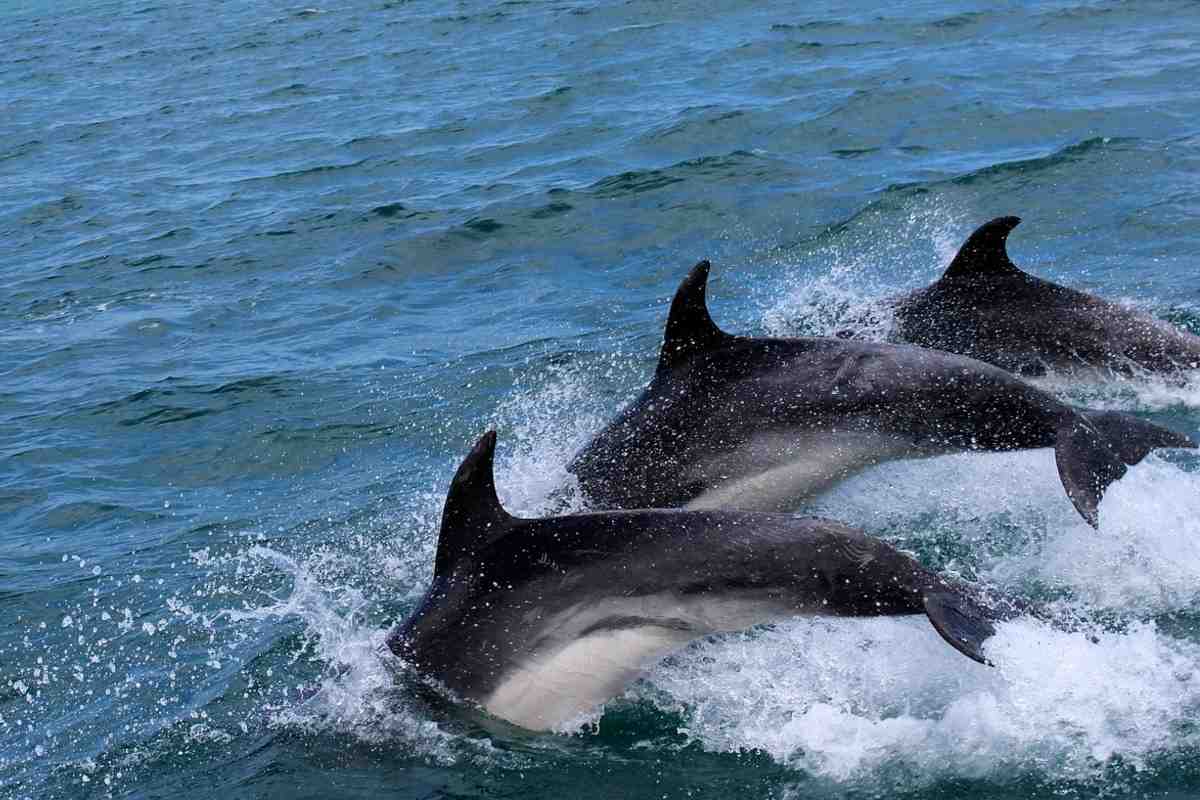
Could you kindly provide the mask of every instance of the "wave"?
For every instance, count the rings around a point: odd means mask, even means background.
[[[354,170],[366,164],[370,159],[364,158],[343,163],[317,164],[298,168],[234,179],[230,182],[240,184],[254,184],[266,182],[283,182],[298,179],[304,179],[332,173]]]
[[[174,378],[166,378],[157,386],[145,388],[115,400],[106,401],[66,412],[63,416],[72,416],[81,413],[91,416],[116,417],[118,425],[131,426],[152,423],[157,425],[183,421],[208,414],[228,411],[242,405],[258,403],[267,398],[276,400],[299,395],[301,391],[294,376],[282,375],[262,375],[215,384],[188,383]]]
[[[1000,162],[952,178],[949,182],[959,185],[969,185],[994,178],[1018,174],[1026,176],[1077,163],[1117,151],[1130,150],[1138,142],[1137,138],[1100,136],[1090,138],[1061,147],[1044,156]]]
[[[662,169],[633,170],[606,177],[589,186],[587,192],[597,198],[610,199],[634,195],[655,190],[699,176],[726,176],[743,173],[748,165],[762,160],[760,156],[748,151],[736,150],[724,155],[713,155],[684,160]]]

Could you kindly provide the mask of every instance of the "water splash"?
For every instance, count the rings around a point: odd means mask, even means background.
[[[1200,645],[1161,635],[1152,623],[1139,623],[1120,633],[1101,631],[1067,633],[1025,619],[1003,624],[987,647],[996,669],[968,662],[944,644],[923,619],[873,619],[855,620],[799,620],[763,631],[728,637],[693,648],[653,671],[650,688],[638,687],[642,697],[683,715],[685,733],[710,751],[762,750],[778,761],[835,783],[899,783],[906,789],[948,778],[1008,777],[1014,772],[1061,780],[1090,781],[1101,777],[1117,762],[1140,770],[1155,757],[1196,745],[1198,733],[1188,723],[1200,707]]]
[[[1196,744],[1176,734],[1200,701],[1193,684],[1200,649],[1192,642],[1167,636],[1143,616],[1195,607],[1200,579],[1200,550],[1178,542],[1199,540],[1191,520],[1200,519],[1199,477],[1153,455],[1111,488],[1102,506],[1099,534],[1081,521],[1062,491],[1051,450],[1003,454],[963,455],[885,465],[843,484],[813,503],[811,509],[872,530],[927,559],[947,574],[963,573],[1015,591],[1038,585],[1084,615],[1091,606],[1120,612],[1127,620],[1119,631],[1094,626],[1085,633],[1066,633],[1026,620],[1004,625],[988,650],[1000,668],[990,671],[966,661],[944,645],[924,620],[801,620],[697,645],[658,666],[628,697],[682,715],[685,735],[713,752],[761,750],[783,765],[837,785],[911,784],[958,778],[992,779],[1012,770],[1062,780],[1091,782],[1116,765],[1137,768]],[[399,704],[377,650],[386,631],[359,618],[361,597],[309,579],[312,568],[290,557],[255,551],[297,581],[292,596],[254,611],[254,615],[298,614],[324,671],[304,701],[272,707],[272,724],[346,733],[372,741],[396,741],[434,761],[485,751],[490,745],[439,724],[420,708]],[[554,366],[520,382],[493,418],[510,443],[497,464],[497,484],[507,506],[522,514],[557,513],[581,507],[565,465],[618,404],[604,387],[611,365]],[[430,555],[441,497],[422,497],[406,525],[422,556]],[[393,579],[416,593],[427,578],[427,563],[394,564]],[[602,710],[569,727],[595,730]]]
[[[1151,413],[1173,411],[1191,414],[1190,409],[1200,408],[1200,374],[1189,372],[1172,375],[1136,370],[1131,375],[1122,375],[1111,371],[1082,370],[1069,373],[1053,373],[1031,382],[1072,404],[1093,409]]]
[[[241,576],[241,607],[224,609],[220,616],[246,628],[285,624],[299,629],[289,659],[315,665],[317,673],[300,681],[298,690],[266,698],[261,706],[270,726],[307,732],[344,734],[369,743],[387,743],[413,755],[439,763],[473,760],[495,765],[513,757],[496,753],[488,738],[463,732],[461,724],[447,724],[431,717],[428,709],[396,687],[396,677],[404,668],[384,646],[391,624],[382,627],[372,618],[378,604],[359,585],[382,587],[410,607],[428,584],[444,497],[431,491],[411,494],[402,510],[387,512],[374,519],[350,521],[340,535],[327,533],[325,542],[300,555],[256,543],[226,560]],[[601,424],[609,410],[586,372],[572,367],[550,367],[528,388],[520,383],[496,411],[496,426],[508,432],[506,450],[497,463],[497,487],[506,506],[515,513],[532,515],[559,513],[582,504],[566,467],[574,453]],[[390,536],[371,535],[379,527],[395,531]]]
[[[535,516],[568,513],[583,510],[587,504],[575,477],[567,469],[572,459],[603,426],[621,405],[620,395],[628,392],[627,386],[636,385],[631,375],[635,367],[619,353],[590,364],[556,365],[519,380],[507,399],[500,404],[494,416],[498,428],[507,433],[499,443],[500,457],[497,464],[497,488],[502,501],[514,513]]]
[[[226,612],[231,619],[242,621],[265,621],[279,619],[297,619],[303,624],[302,645],[292,654],[292,662],[302,657],[321,665],[321,677],[303,689],[302,699],[269,703],[264,707],[271,725],[296,728],[309,732],[332,732],[348,734],[367,742],[400,742],[413,751],[441,764],[456,761],[459,738],[412,709],[395,689],[396,661],[384,644],[388,631],[368,624],[365,617],[368,602],[361,591],[345,585],[326,587],[317,580],[312,569],[300,561],[269,548],[256,545],[245,553],[247,558],[260,559],[291,578],[292,586],[286,597],[264,606]]]
[[[1187,610],[1200,603],[1200,474],[1189,472],[1153,453],[1109,488],[1100,506],[1100,530],[1093,530],[1077,515],[1062,489],[1051,449],[1011,453],[962,454],[919,461],[894,462],[862,473],[814,501],[805,511],[835,518],[880,534],[896,545],[915,550],[944,570],[974,574],[1009,588],[1036,585],[1067,593],[1098,607],[1140,614]]]
[[[590,375],[578,368],[554,366],[537,378],[539,385],[529,391],[519,384],[495,412],[496,425],[508,434],[500,445],[501,456],[497,464],[497,487],[503,503],[514,513],[537,516],[581,510],[584,504],[577,480],[567,469],[571,459],[603,425],[612,410],[598,397]]]
[[[762,299],[762,323],[770,336],[839,336],[884,341],[893,329],[893,311],[886,300],[904,290],[932,280],[951,261],[965,234],[967,216],[963,211],[936,204],[912,208],[901,220],[888,219],[885,225],[870,210],[853,219],[835,233],[823,236],[810,246],[779,255],[776,260],[789,274]]]

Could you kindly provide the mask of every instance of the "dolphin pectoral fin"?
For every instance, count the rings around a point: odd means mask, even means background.
[[[1109,441],[1125,464],[1134,465],[1140,462],[1151,450],[1159,448],[1197,448],[1197,443],[1188,436],[1122,412],[1108,411],[1106,412],[1086,412],[1085,416]]]
[[[992,621],[995,617],[994,613],[960,593],[942,590],[926,592],[923,599],[926,614],[936,631],[954,648],[968,657],[982,664],[993,666],[983,654],[982,647],[985,641],[996,633]]]
[[[1055,445],[1055,456],[1060,478],[1072,503],[1083,518],[1094,528],[1098,528],[1098,505],[1108,486],[1125,474],[1127,467],[1117,451],[1103,434],[1085,418],[1078,416],[1068,420],[1059,428]]]

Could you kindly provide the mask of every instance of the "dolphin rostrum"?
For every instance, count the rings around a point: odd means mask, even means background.
[[[388,648],[409,667],[500,718],[532,730],[559,729],[623,691],[641,670],[697,638],[799,615],[868,616],[926,614],[938,633],[953,647],[976,661],[987,663],[981,646],[994,632],[993,622],[1024,612],[1011,601],[987,601],[938,576],[884,542],[835,522],[776,514],[729,511],[642,510],[588,513],[539,519],[519,519],[508,514],[498,501],[492,472],[496,435],[490,431],[481,438],[454,475],[444,506],[431,585],[413,615],[388,636]]]
[[[889,460],[970,451],[1003,451],[1054,446],[1060,479],[1076,509],[1093,526],[1098,525],[1098,505],[1106,488],[1155,447],[1195,447],[1189,437],[1123,413],[1079,411],[999,368],[968,357],[906,345],[850,341],[833,338],[747,338],[724,333],[711,319],[704,299],[710,263],[702,261],[685,278],[672,302],[657,369],[648,387],[577,455],[569,467],[594,506],[609,508],[684,507],[785,511],[864,467]]]
[[[1166,374],[1200,367],[1200,338],[1145,313],[1029,275],[1012,263],[1005,248],[1008,235],[1022,221],[1016,216],[995,218],[973,231],[939,281],[893,301],[896,339],[969,356],[1027,376],[1043,375],[1050,369],[1063,371],[1083,367],[1103,368],[1126,374],[1138,369]]]

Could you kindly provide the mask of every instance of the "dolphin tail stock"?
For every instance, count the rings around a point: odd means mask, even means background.
[[[1061,479],[1069,497],[1077,510],[1094,527],[1098,527],[1098,505],[1109,485],[1123,476],[1129,466],[1137,464],[1153,449],[1164,447],[1197,447],[1191,438],[1150,422],[1119,412],[1082,412],[1064,422],[1059,428],[1055,445],[1056,461]]]
[[[1004,621],[1028,613],[1037,613],[1025,604],[1012,598],[977,595],[960,589],[943,586],[927,588],[923,596],[923,605],[929,621],[946,642],[966,656],[982,664],[994,666],[983,654],[982,649],[985,641],[995,634],[994,623]]]

